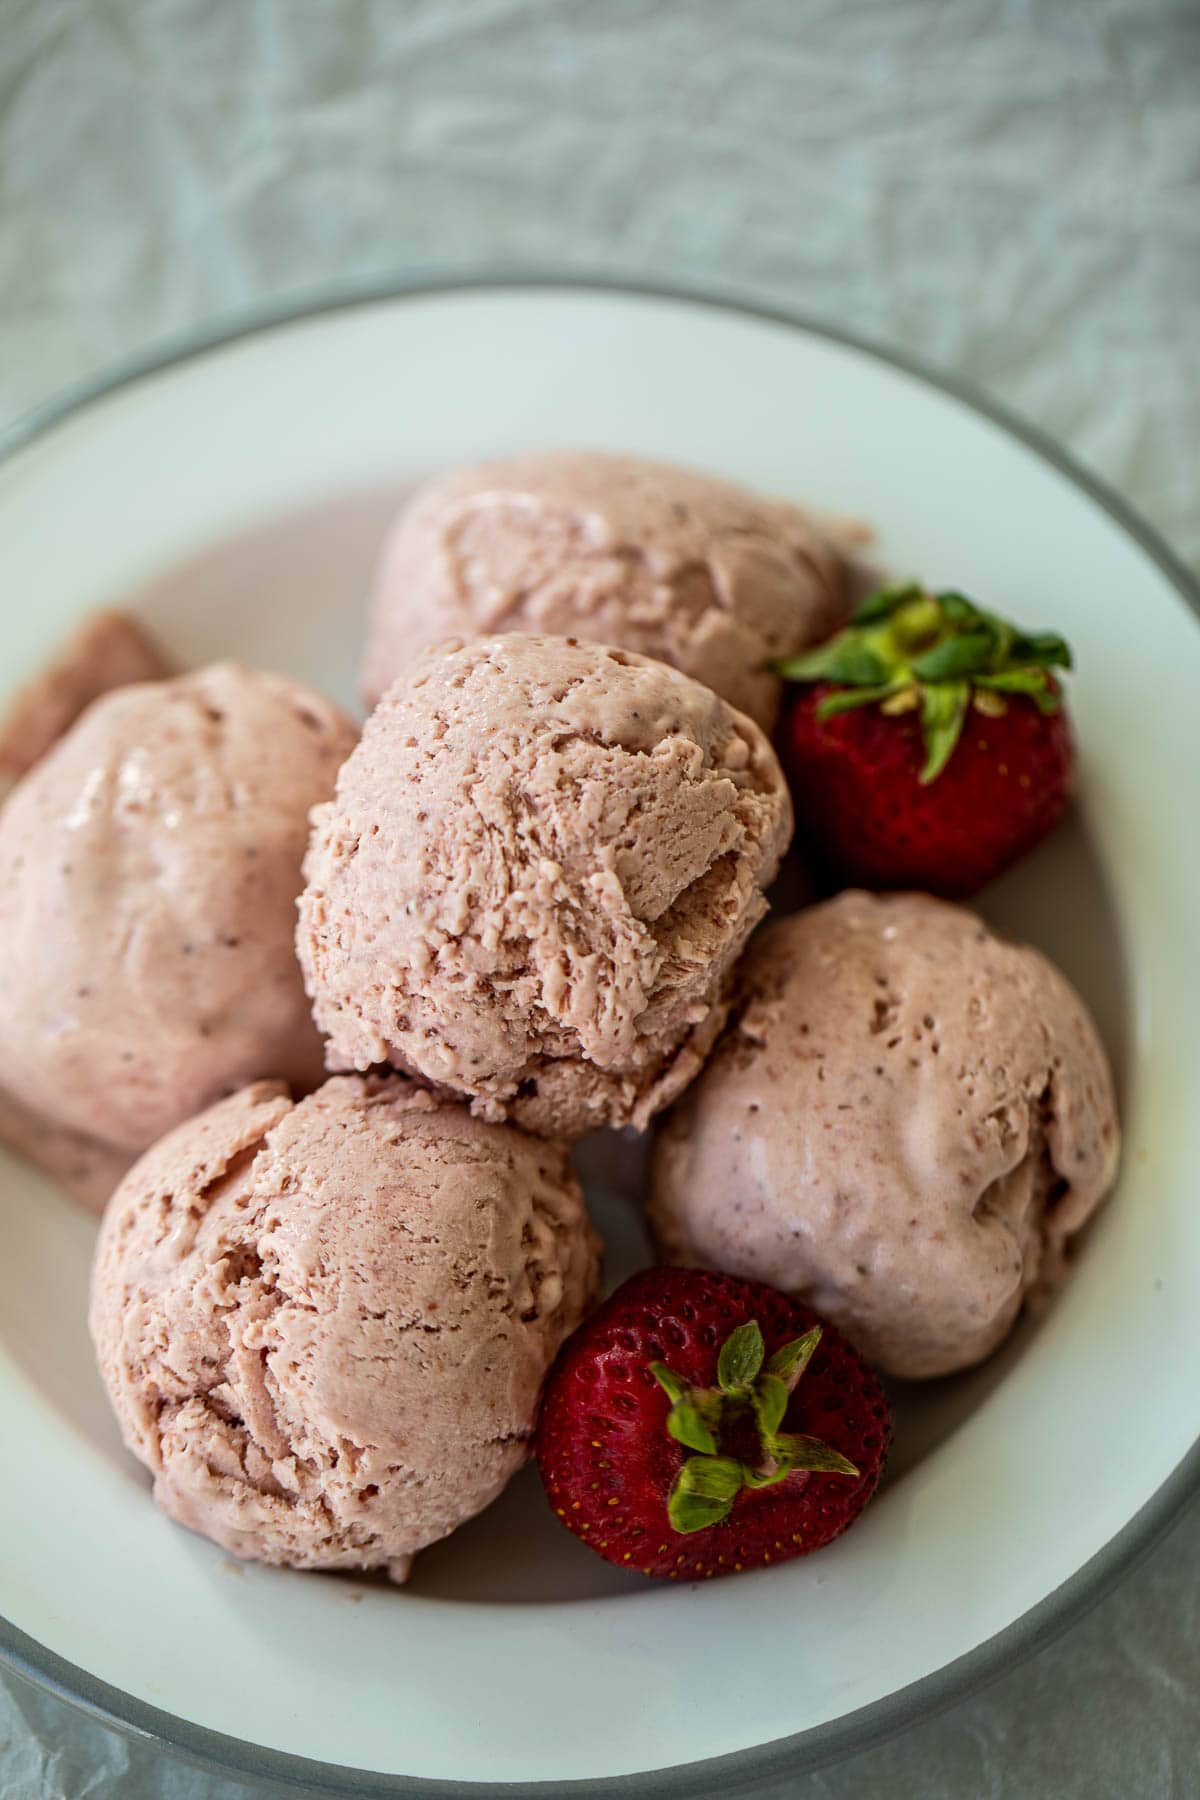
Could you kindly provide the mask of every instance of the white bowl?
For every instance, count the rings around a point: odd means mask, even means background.
[[[1072,638],[1080,667],[1072,690],[1085,764],[1082,816],[986,898],[987,912],[1054,954],[1091,999],[1118,1068],[1128,1143],[1122,1177],[1056,1307],[977,1374],[904,1397],[893,1479],[848,1539],[809,1560],[704,1588],[664,1590],[610,1570],[555,1526],[528,1471],[490,1513],[420,1560],[410,1590],[240,1566],[157,1514],[142,1472],[122,1451],[93,1369],[83,1317],[93,1223],[12,1159],[0,1163],[0,1408],[6,1451],[0,1506],[0,1646],[18,1667],[107,1718],[228,1768],[348,1792],[466,1793],[477,1783],[694,1796],[818,1762],[894,1729],[988,1675],[1074,1616],[1173,1515],[1200,1475],[1200,1207],[1200,1040],[1196,1034],[1200,647],[1191,582],[1135,519],[1034,436],[901,362],[817,328],[685,297],[515,282],[355,298],[146,363],[31,421],[0,468],[3,682],[15,683],[85,608],[132,603],[182,659],[234,656],[285,669],[351,698],[360,602],[378,536],[403,485],[433,467],[510,448],[561,443],[618,447],[684,460],[879,525],[884,559]],[[591,1189],[618,1273],[641,1253],[620,1152],[594,1162]]]

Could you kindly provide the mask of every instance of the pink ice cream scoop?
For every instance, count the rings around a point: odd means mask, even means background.
[[[939,1375],[977,1362],[1002,1342],[1029,1291],[1062,1275],[1064,1246],[1098,1206],[1115,1180],[1119,1132],[1109,1065],[1087,1008],[1063,976],[1036,950],[996,938],[972,913],[918,894],[879,898],[853,891],[773,925],[755,941],[740,971],[732,1020],[704,1074],[663,1125],[653,1160],[649,1213],[665,1258],[767,1281],[806,1301],[836,1324],[881,1370],[907,1378]]]
[[[93,1275],[90,1321],[101,1372],[127,1445],[153,1474],[155,1498],[169,1515],[243,1558],[313,1569],[383,1569],[403,1581],[414,1554],[487,1506],[527,1458],[542,1381],[562,1341],[578,1325],[595,1294],[599,1253],[565,1149],[489,1123],[396,1079],[338,1078],[295,1106],[276,1082],[251,1086],[173,1131],[142,1158],[114,1196],[102,1224]]]
[[[164,678],[172,672],[157,645],[135,619],[115,609],[89,613],[49,660],[8,702],[0,719],[0,798],[54,745],[92,701],[115,687]]]
[[[94,700],[114,687],[166,678],[172,671],[159,648],[137,620],[119,611],[104,609],[87,615],[45,662],[7,702],[0,717],[0,802]],[[98,1213],[131,1162],[131,1155],[61,1127],[16,1099],[0,1085],[0,1143],[40,1168],[86,1206]]]
[[[299,951],[333,1068],[366,1069],[383,1062],[471,1101],[481,1117],[508,1118],[546,1135],[576,1136],[598,1125],[644,1124],[697,1073],[724,1017],[729,973],[756,922],[791,829],[790,798],[776,758],[760,729],[690,678],[633,653],[554,637],[512,636],[447,647],[421,658],[380,704],[340,776],[336,800],[316,812],[300,912]]]
[[[220,1095],[268,1074],[307,1088],[321,1079],[323,1056],[294,957],[294,910],[312,805],[327,799],[356,735],[348,720],[325,700],[292,681],[230,664],[171,680],[120,688],[99,699],[16,787],[0,814],[0,1084],[52,1124],[134,1153]]]
[[[794,654],[832,632],[846,611],[842,557],[810,519],[792,505],[765,500],[714,476],[627,456],[575,451],[510,457],[457,471],[422,487],[403,509],[383,549],[373,588],[362,684],[371,705],[432,641],[513,632],[560,633],[624,647],[664,661],[706,684],[770,732],[778,710],[780,683],[765,667],[770,659]]]

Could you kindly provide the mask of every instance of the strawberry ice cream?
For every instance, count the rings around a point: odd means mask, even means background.
[[[332,794],[337,769],[355,742],[352,725],[329,703],[292,681],[229,664],[169,681],[120,688],[100,699],[18,785],[0,813],[0,1085],[52,1124],[132,1154],[215,1098],[261,1076],[278,1076],[304,1088],[321,1080],[323,1056],[293,954],[294,914],[311,806]]]
[[[431,651],[388,692],[339,778],[336,800],[316,812],[300,919],[299,952],[333,1067],[362,1070],[383,1063],[471,1101],[481,1117],[509,1118],[546,1135],[576,1136],[597,1125],[644,1124],[697,1073],[724,1019],[729,972],[766,907],[764,896],[791,831],[790,802],[777,759],[758,727],[681,673],[635,654],[563,638],[511,636]]]
[[[540,1387],[561,1342],[580,1322],[597,1286],[597,1247],[565,1149],[483,1121],[399,1080],[340,1078],[294,1106],[278,1083],[259,1082],[178,1128],[143,1157],[114,1196],[102,1227],[93,1275],[91,1325],[102,1374],[127,1445],[154,1475],[155,1496],[167,1514],[244,1558],[311,1569],[381,1569],[403,1581],[414,1554],[484,1508],[528,1457]]]
[[[50,660],[9,702],[0,721],[0,798],[50,749],[94,699],[116,687],[163,678],[171,672],[156,644],[133,618],[119,611],[105,610],[89,614]]]
[[[1114,1179],[1120,1139],[1110,1070],[1092,1019],[1067,980],[1036,950],[999,939],[965,910],[917,894],[878,898],[851,891],[772,926],[756,940],[739,973],[732,1020],[704,1074],[664,1124],[654,1157],[649,1218],[666,1259],[764,1280],[802,1299],[836,1324],[881,1369],[906,1378],[940,1375],[983,1359],[1005,1338],[1030,1290],[1062,1276],[1065,1246],[1103,1200]]]
[[[512,632],[562,633],[627,648],[667,662],[711,687],[769,731],[777,713],[780,683],[765,667],[771,658],[793,655],[832,632],[844,614],[844,570],[838,553],[807,516],[789,504],[767,501],[714,476],[625,456],[576,451],[517,456],[454,472],[423,487],[404,508],[384,548],[374,584],[362,683],[371,705],[431,641]]]
[[[91,702],[114,687],[165,678],[171,671],[159,648],[135,619],[115,609],[90,613],[6,705],[0,718],[0,801],[70,727]],[[87,1208],[99,1212],[132,1160],[130,1152],[117,1150],[56,1124],[0,1087],[0,1143],[37,1166]]]

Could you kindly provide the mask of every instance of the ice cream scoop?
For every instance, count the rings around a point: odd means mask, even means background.
[[[171,680],[119,688],[95,702],[14,790],[0,814],[0,1084],[51,1123],[134,1153],[196,1110],[254,1078],[276,1075],[304,1088],[322,1079],[323,1057],[294,957],[294,910],[312,806],[332,794],[337,770],[354,743],[354,729],[336,708],[294,681],[228,664]]]
[[[8,702],[0,719],[0,798],[63,735],[92,701],[115,687],[164,678],[171,672],[160,650],[137,620],[117,610],[103,610],[89,614],[34,676]]]
[[[161,651],[137,620],[117,610],[105,609],[88,614],[6,704],[0,717],[0,804],[20,779],[70,727],[91,702],[114,687],[165,678],[171,671]],[[89,1209],[99,1212],[131,1161],[131,1153],[114,1149],[61,1126],[21,1102],[0,1085],[0,1143],[41,1169]]]
[[[556,1352],[595,1296],[598,1250],[565,1149],[480,1120],[397,1079],[339,1078],[294,1106],[280,1083],[254,1084],[176,1129],[142,1158],[113,1197],[100,1232],[89,1315],[100,1368],[127,1446],[153,1473],[155,1498],[168,1514],[240,1557],[310,1569],[382,1569],[403,1581],[413,1555],[486,1506],[527,1458],[541,1385]]]
[[[316,812],[297,942],[318,1024],[329,1037],[330,1067],[363,1070],[383,1062],[471,1101],[481,1116],[512,1119],[546,1135],[576,1136],[597,1125],[644,1124],[697,1073],[725,1015],[728,974],[766,905],[763,895],[791,831],[790,801],[778,762],[760,729],[697,683],[664,665],[629,652],[556,637],[509,636],[430,651],[387,693],[339,777],[336,799]]]
[[[663,1124],[653,1157],[649,1215],[665,1259],[765,1280],[803,1300],[837,1324],[869,1360],[898,1377],[936,1376],[978,1362],[1003,1341],[1031,1288],[1062,1276],[1065,1247],[1113,1185],[1120,1134],[1108,1061],[1085,1004],[1057,969],[1034,949],[999,938],[967,911],[918,894],[878,898],[850,891],[768,928],[755,941],[739,973],[731,1021],[703,1075]]]
[[[453,472],[422,487],[402,510],[382,551],[372,592],[362,685],[371,705],[433,640],[513,632],[560,633],[631,649],[667,662],[711,687],[770,732],[776,717],[781,683],[766,665],[822,639],[840,623],[845,609],[843,563],[838,551],[806,515],[791,505],[766,500],[715,476],[628,456],[568,451],[510,457]]]

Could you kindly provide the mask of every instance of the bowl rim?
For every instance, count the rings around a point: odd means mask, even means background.
[[[1200,1490],[1200,1439],[1159,1489],[1111,1540],[1076,1573],[1013,1623],[968,1653],[872,1704],[803,1732],[721,1757],[626,1776],[547,1783],[478,1783],[379,1774],[272,1750],[184,1720],[139,1700],[60,1657],[0,1616],[0,1663],[98,1722],[203,1767],[284,1790],[347,1795],[409,1795],[415,1800],[547,1799],[559,1794],[590,1800],[638,1796],[650,1800],[695,1800],[703,1792],[739,1793],[766,1780],[807,1772],[872,1747],[996,1680],[1072,1626],[1168,1533]],[[1002,406],[963,377],[941,371],[917,356],[797,309],[758,301],[736,290],[658,282],[632,275],[543,268],[456,271],[431,270],[326,287],[239,313],[222,325],[175,335],[51,396],[0,430],[1,465],[86,409],[140,382],[242,340],[343,311],[470,292],[578,292],[671,302],[758,320],[838,343],[912,376],[993,422],[1082,491],[1142,549],[1200,620],[1200,580],[1129,503],[1081,465],[1048,434]]]

